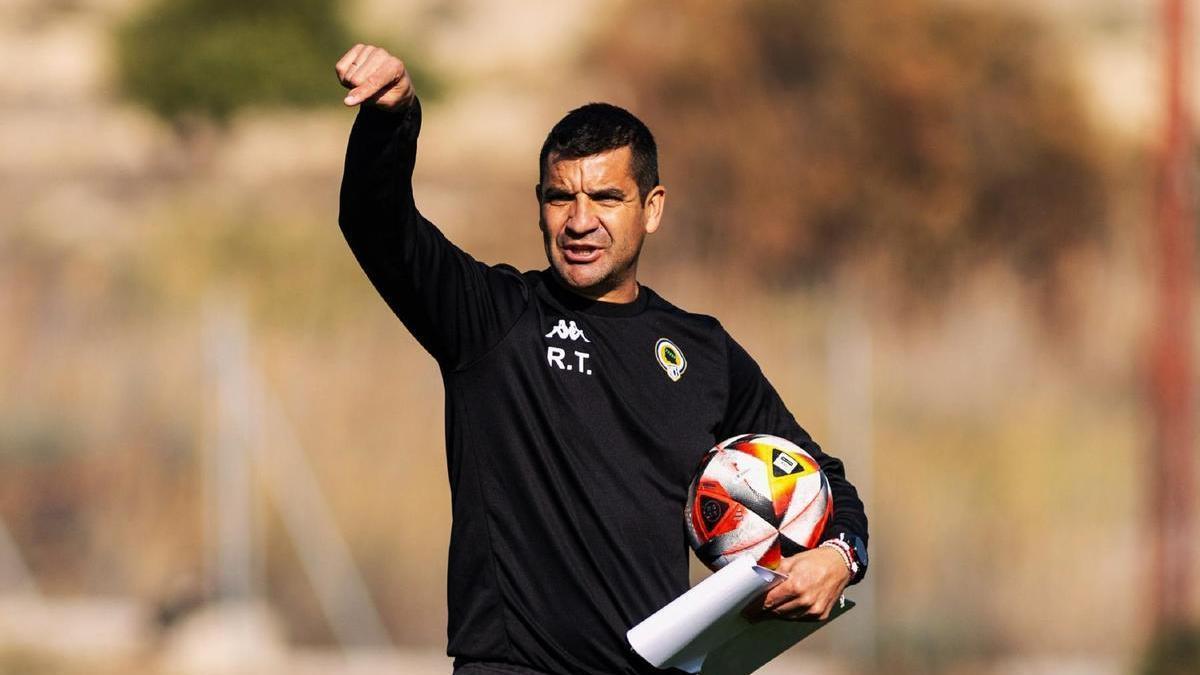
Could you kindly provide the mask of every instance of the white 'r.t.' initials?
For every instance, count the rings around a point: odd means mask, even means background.
[[[566,354],[566,350],[562,348],[553,346],[548,346],[546,354],[546,359],[549,366],[562,370],[588,375],[591,376],[593,371],[588,367],[587,361],[590,357],[590,354],[578,351],[573,351],[576,361],[569,363],[565,361]]]
[[[592,371],[585,368],[585,362],[590,356],[589,354],[577,351],[573,351],[578,360],[578,372],[584,373],[591,375]]]

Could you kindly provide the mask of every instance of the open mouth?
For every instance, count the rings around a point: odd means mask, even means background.
[[[599,258],[602,252],[602,248],[594,246],[581,244],[569,244],[561,247],[566,261],[571,264],[586,264],[594,261]]]

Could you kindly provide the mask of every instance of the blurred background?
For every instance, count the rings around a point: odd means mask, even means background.
[[[1193,453],[1193,159],[1186,94],[1198,83],[1191,52],[1175,50],[1197,34],[1181,0],[749,0],[745,3],[503,0],[8,0],[0,6],[0,149],[0,673],[447,673],[444,602],[449,515],[438,370],[376,295],[349,253],[336,224],[341,162],[354,111],[343,108],[332,64],[354,41],[375,42],[406,59],[426,109],[416,180],[420,209],[480,260],[544,267],[532,192],[543,134],[571,107],[603,99],[634,109],[657,134],[669,199],[663,230],[648,241],[641,279],[680,306],[717,316],[759,361],[802,424],[849,468],[871,515],[871,575],[850,593],[862,606],[769,666],[768,673],[1073,673],[1200,672],[1196,619]]]

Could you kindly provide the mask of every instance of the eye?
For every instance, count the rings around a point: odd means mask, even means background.
[[[606,207],[613,207],[623,203],[622,195],[611,191],[604,191],[591,195],[592,200],[599,205]]]

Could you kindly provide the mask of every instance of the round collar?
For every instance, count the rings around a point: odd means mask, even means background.
[[[652,291],[646,286],[638,284],[638,293],[635,299],[626,303],[600,301],[585,297],[566,288],[551,268],[546,268],[541,273],[543,280],[542,285],[552,297],[566,309],[595,316],[616,317],[630,317],[641,313],[647,307]]]

